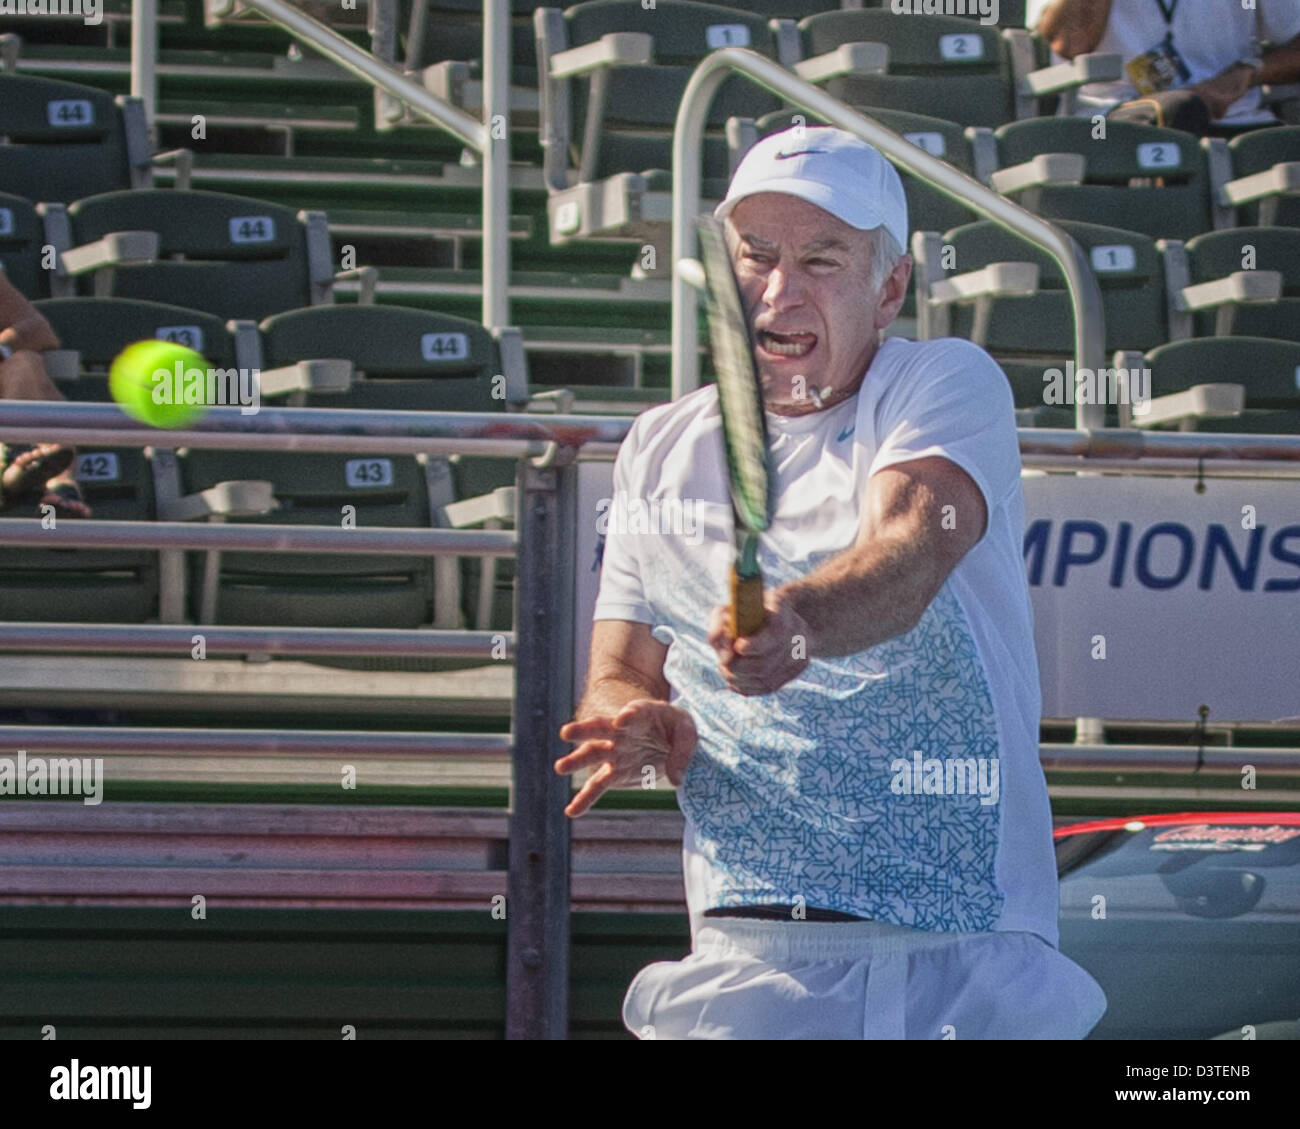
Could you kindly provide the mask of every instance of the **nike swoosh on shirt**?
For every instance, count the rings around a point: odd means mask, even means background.
[[[842,442],[848,440],[854,433],[857,425],[851,425],[843,430],[837,437],[837,442]]]

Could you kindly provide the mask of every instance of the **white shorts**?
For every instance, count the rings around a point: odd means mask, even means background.
[[[623,1004],[623,1022],[640,1039],[1081,1039],[1094,1027],[1106,1010],[1106,997],[1095,979],[1036,934],[1025,932],[939,933],[876,922],[820,922],[706,918],[695,937],[693,951],[682,960],[652,963],[635,976]]]

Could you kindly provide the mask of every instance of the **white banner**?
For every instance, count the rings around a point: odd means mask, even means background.
[[[1197,722],[1199,706],[1209,707],[1209,721],[1272,721],[1300,717],[1300,482],[1281,480],[1207,479],[1200,494],[1192,478],[1049,475],[1028,474],[1022,479],[1028,515],[1024,552],[1035,614],[1035,630],[1045,717],[1090,717]]]

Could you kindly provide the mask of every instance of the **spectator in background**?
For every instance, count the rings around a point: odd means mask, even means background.
[[[1277,118],[1261,104],[1260,85],[1300,82],[1300,0],[1254,0],[1248,8],[1241,0],[1040,0],[1029,9],[1029,19],[1057,55],[1068,60],[1085,53],[1120,54],[1125,62],[1125,78],[1115,82],[1089,84],[1081,88],[1075,113],[1086,116],[1101,114],[1184,129],[1202,136],[1231,136],[1248,129],[1277,124]]]
[[[0,272],[0,400],[64,400],[46,371],[39,351],[59,348],[59,341],[47,321]],[[41,513],[41,506],[52,506],[59,517],[86,517],[90,514],[74,477],[75,449],[61,443],[42,443],[35,446],[0,445],[0,510],[10,510],[23,503],[32,502],[36,513]]]

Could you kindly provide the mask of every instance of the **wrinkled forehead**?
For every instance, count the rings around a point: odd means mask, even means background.
[[[870,232],[855,228],[818,206],[798,197],[783,193],[757,193],[738,202],[726,218],[725,229],[729,246],[733,249],[743,240],[758,248],[772,250],[784,245],[797,250],[837,247],[851,253],[867,253],[870,248]]]

